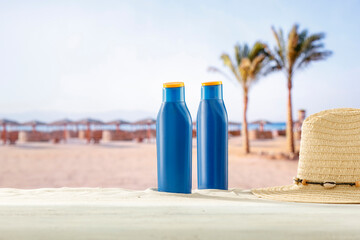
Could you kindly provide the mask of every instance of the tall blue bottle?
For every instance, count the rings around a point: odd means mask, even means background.
[[[163,84],[163,101],[157,117],[156,135],[157,137],[157,158],[158,180],[158,191],[164,192],[181,193],[191,193],[192,179],[192,121],[190,113],[185,102],[185,94],[184,83],[180,82],[173,82]]]
[[[202,84],[201,91],[201,100],[198,111],[197,118],[197,155],[198,177],[198,189],[217,189],[228,190],[228,121],[227,112],[223,100],[222,81],[218,82],[207,82]]]

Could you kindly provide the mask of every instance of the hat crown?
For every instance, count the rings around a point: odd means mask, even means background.
[[[343,108],[341,109],[334,109],[323,111],[308,117],[304,122],[302,128],[302,135],[300,149],[300,155],[298,167],[298,177],[304,179],[323,182],[327,181],[344,182],[354,182],[360,180],[360,109]]]

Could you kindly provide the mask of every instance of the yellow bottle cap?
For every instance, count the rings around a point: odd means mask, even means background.
[[[163,83],[163,87],[166,88],[172,88],[183,87],[184,85],[184,83],[182,82],[166,82],[168,83]]]
[[[211,82],[204,82],[203,81],[202,86],[211,86],[218,85],[222,85],[222,81],[215,81]]]

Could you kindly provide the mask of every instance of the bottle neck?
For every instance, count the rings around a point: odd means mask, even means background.
[[[202,86],[201,89],[201,99],[223,99],[223,95],[222,84],[219,85],[206,86]]]
[[[185,92],[184,87],[176,87],[174,88],[163,88],[163,102],[181,102],[185,101]]]

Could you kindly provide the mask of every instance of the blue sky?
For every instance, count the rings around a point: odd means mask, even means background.
[[[171,81],[184,81],[186,86],[186,101],[194,119],[200,99],[200,84],[204,81],[224,80],[224,99],[230,120],[242,120],[242,94],[240,86],[206,70],[210,65],[226,70],[219,58],[223,51],[233,55],[233,46],[237,43],[251,43],[261,39],[272,46],[274,42],[270,26],[282,27],[286,34],[295,22],[312,32],[326,32],[325,46],[335,53],[327,61],[315,63],[305,70],[295,73],[293,95],[294,111],[302,107],[310,114],[329,108],[346,107],[359,107],[360,97],[360,61],[358,55],[360,51],[360,1],[354,1],[230,1],[6,1],[0,0],[0,116],[14,116],[18,113],[35,112],[59,112],[57,117],[106,112],[121,110],[146,112],[155,117],[160,106],[162,82]],[[281,72],[260,79],[250,91],[249,120],[262,118],[282,122],[286,117],[286,79]],[[23,115],[23,120],[29,120],[35,117]],[[114,116],[114,118],[126,118],[126,116]]]

